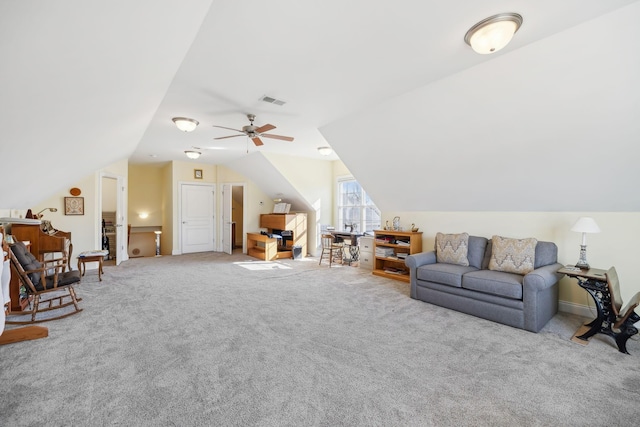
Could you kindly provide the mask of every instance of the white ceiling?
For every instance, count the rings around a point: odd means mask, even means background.
[[[228,164],[258,151],[321,158],[315,148],[330,144],[358,179],[383,202],[395,190],[365,170],[362,159],[382,166],[392,152],[412,157],[421,132],[438,139],[455,139],[454,154],[471,149],[477,162],[488,162],[490,149],[477,151],[477,132],[492,132],[496,129],[448,123],[456,128],[424,128],[430,118],[451,122],[457,109],[447,108],[451,95],[483,83],[495,90],[496,82],[472,81],[513,60],[531,67],[545,64],[526,63],[531,56],[544,61],[544,52],[535,51],[547,38],[636,1],[624,0],[453,1],[413,0],[360,2],[273,0],[212,0],[46,1],[0,2],[0,133],[3,159],[10,176],[28,170],[31,177],[16,188],[1,188],[0,207],[27,207],[94,171],[124,157],[133,162],[161,162],[186,159],[182,151],[197,147],[210,147],[197,162]],[[499,12],[519,12],[525,21],[510,46],[491,56],[476,55],[462,40],[467,29],[479,20]],[[256,125],[271,123],[278,127],[270,133],[296,137],[294,142],[267,139],[259,150],[242,137],[216,141],[212,138],[234,134],[211,125],[239,128],[248,123],[246,113],[257,114]],[[431,205],[404,203],[395,206],[411,210],[476,209],[450,203],[435,187]],[[181,133],[170,120],[176,116],[192,117],[201,123],[193,133]],[[286,101],[282,107],[258,100],[265,94]],[[434,160],[413,155],[411,167],[418,168]],[[458,184],[475,180],[478,172],[458,176]],[[546,79],[552,72],[549,64],[543,73]],[[480,124],[486,111],[476,111]],[[562,57],[556,46],[553,58]],[[414,111],[401,106],[406,100]],[[499,97],[508,106],[509,97]],[[518,84],[515,76],[508,84]],[[424,97],[434,97],[427,105]]]

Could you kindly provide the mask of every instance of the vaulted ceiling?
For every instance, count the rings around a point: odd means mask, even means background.
[[[640,60],[639,2],[627,0],[445,1],[348,2],[335,0],[302,2],[293,0],[71,1],[43,1],[0,2],[0,133],[4,175],[16,178],[15,185],[0,188],[0,208],[28,207],[96,170],[124,158],[140,163],[185,160],[183,151],[200,146],[203,155],[198,162],[238,165],[256,151],[319,158],[316,147],[329,144],[384,210],[639,210],[640,202],[631,183],[640,177],[633,161],[637,158]],[[492,56],[476,55],[462,40],[467,29],[479,20],[499,12],[519,12],[525,21],[510,45]],[[267,139],[259,149],[243,137],[214,140],[235,133],[212,125],[238,129],[247,124],[246,113],[257,114],[256,123],[277,125],[271,133],[294,136],[294,142]],[[176,116],[192,117],[201,123],[193,133],[181,133],[170,120]],[[281,106],[260,101],[264,94],[287,102]]]

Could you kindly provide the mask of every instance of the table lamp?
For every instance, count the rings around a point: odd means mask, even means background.
[[[571,229],[571,231],[578,232],[582,232],[582,240],[579,260],[576,264],[576,267],[583,269],[589,269],[589,265],[586,258],[586,233],[598,233],[601,231],[593,218],[587,217],[582,217],[578,219]]]

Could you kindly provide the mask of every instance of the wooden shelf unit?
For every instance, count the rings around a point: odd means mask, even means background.
[[[269,234],[275,233],[278,234],[282,231],[287,231],[291,232],[291,237],[283,240],[283,246],[278,248],[277,258],[293,258],[293,246],[297,246],[301,247],[301,256],[305,257],[307,253],[307,213],[290,213],[288,214],[260,214],[260,228],[266,228]]]
[[[277,244],[277,240],[261,234],[255,233],[246,233],[247,255],[264,260],[274,260],[278,258]]]
[[[404,260],[397,257],[398,253],[414,254],[422,251],[422,232],[399,231],[387,230],[374,230],[374,259],[373,274],[376,275],[406,282],[410,282],[409,271],[405,264]],[[388,248],[393,249],[393,255],[387,256],[379,256],[377,252],[377,248]],[[408,242],[408,244],[397,244],[398,241]],[[389,269],[394,269],[398,272],[390,272]]]
[[[104,235],[108,238],[109,246],[101,248],[109,250],[109,255],[105,257],[105,261],[106,260],[116,259],[116,251],[117,245],[116,236],[117,238],[116,229],[116,212],[102,212],[102,219],[105,223],[105,226],[103,230]]]

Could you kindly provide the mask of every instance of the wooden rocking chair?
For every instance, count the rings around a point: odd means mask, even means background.
[[[27,249],[23,243],[19,241],[11,245],[10,255],[12,267],[19,277],[21,283],[24,287],[32,305],[30,310],[22,311],[14,315],[21,316],[31,314],[31,320],[13,320],[9,317],[6,321],[7,324],[25,324],[49,321],[66,317],[83,311],[77,304],[81,299],[77,298],[73,284],[80,282],[81,276],[79,270],[69,271],[63,271],[67,263],[66,254],[57,259],[49,260],[44,263],[39,262]],[[55,316],[36,317],[38,313],[61,309],[73,305],[76,310],[67,310],[62,314]]]

